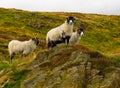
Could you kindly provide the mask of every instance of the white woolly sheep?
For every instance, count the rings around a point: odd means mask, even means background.
[[[46,43],[48,47],[48,48],[56,46],[58,44],[63,43],[67,43],[68,45],[70,37],[71,36],[73,31],[74,21],[75,20],[74,17],[70,16],[69,16],[63,24],[57,27],[52,29],[49,31],[48,32],[46,38]],[[66,41],[61,41],[63,36],[62,34],[65,33],[65,37],[64,40]]]
[[[12,64],[12,59],[13,59],[15,54],[20,53],[24,54],[22,55],[27,55],[33,51],[37,46],[38,44],[39,46],[39,42],[38,38],[33,38],[27,41],[23,41],[15,40],[10,41],[8,45],[9,55],[10,53],[10,60]]]
[[[80,40],[83,34],[84,29],[83,28],[79,28],[77,31],[73,32],[71,38],[70,36],[69,44],[77,44]]]

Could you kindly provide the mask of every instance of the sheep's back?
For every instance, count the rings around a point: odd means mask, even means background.
[[[48,32],[46,37],[46,41],[48,41],[48,38],[53,41],[58,40],[60,38],[60,34],[58,28],[53,28],[55,29],[52,29]]]
[[[12,40],[12,42],[11,40],[8,46],[10,52],[15,52],[13,51],[18,52],[19,52],[23,50],[23,46],[21,41],[16,40]]]

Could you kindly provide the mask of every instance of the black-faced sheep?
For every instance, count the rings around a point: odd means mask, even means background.
[[[12,59],[13,59],[15,54],[20,53],[24,54],[22,55],[27,55],[33,51],[39,44],[39,42],[38,38],[33,38],[27,41],[25,41],[13,40],[9,42],[8,47],[9,52],[10,56],[11,63],[12,63]]]
[[[82,27],[77,30],[78,31],[73,32],[71,37],[70,38],[69,43],[72,44],[77,44],[80,40],[83,34],[84,29]]]
[[[57,44],[64,43],[64,42],[68,44],[69,42],[69,40],[73,32],[74,20],[75,20],[74,17],[71,16],[67,18],[65,22],[61,25],[57,27],[52,29],[49,31],[48,32],[46,37],[46,41],[48,48],[56,46]],[[63,36],[62,33],[63,35],[63,31],[65,33],[65,37],[63,41],[61,41]]]

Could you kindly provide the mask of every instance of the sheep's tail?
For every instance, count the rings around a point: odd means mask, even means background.
[[[46,41],[46,45],[48,49],[49,45],[50,40],[47,36]]]

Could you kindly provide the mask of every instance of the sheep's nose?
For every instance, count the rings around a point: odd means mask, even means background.
[[[83,31],[82,31],[80,35],[82,36],[84,34]]]
[[[70,19],[69,23],[73,23],[72,19],[71,21]]]

